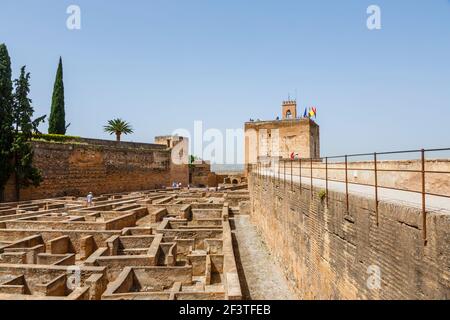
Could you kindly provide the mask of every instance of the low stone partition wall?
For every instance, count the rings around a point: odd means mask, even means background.
[[[165,267],[125,267],[116,280],[109,285],[102,298],[107,300],[124,299],[139,299],[139,297],[146,299],[170,299],[171,293],[161,292],[166,288],[170,288],[177,282],[188,285],[192,284],[192,267],[188,266],[174,267],[175,266]],[[144,291],[134,291],[134,288],[140,288]]]
[[[23,229],[42,230],[50,228],[57,230],[121,230],[127,227],[134,227],[136,223],[136,212],[128,212],[120,212],[120,216],[115,215],[114,219],[110,219],[103,222],[89,221],[89,218],[81,217],[78,219],[58,221],[40,221],[36,217],[19,219],[15,220],[10,220],[3,222],[4,226],[0,225],[0,228],[13,229]],[[146,208],[143,209],[147,212]]]
[[[153,223],[160,222],[168,213],[166,208],[157,208],[149,207],[150,217],[151,215],[150,221]]]
[[[204,239],[208,239],[221,238],[223,234],[223,229],[219,228],[211,229],[213,228],[203,229],[196,228],[194,229],[164,229],[159,226],[155,233],[164,234],[165,237],[176,238],[177,241],[185,239],[195,239],[194,245],[193,249],[198,250],[203,250],[205,247]],[[163,219],[162,225],[165,221]]]
[[[120,235],[122,231],[96,231],[92,230],[88,231],[64,230],[26,230],[0,229],[0,241],[3,239],[15,239],[19,241],[27,240],[24,238],[38,236],[42,237],[43,241],[47,242],[51,240],[65,235],[69,237],[71,244],[76,252],[85,255],[93,250],[85,247],[88,246],[95,247],[102,244],[113,235]],[[2,246],[0,246],[0,254],[2,250]]]
[[[145,255],[134,256],[102,256],[97,258],[95,262],[95,266],[107,267],[107,276],[109,281],[113,281],[122,271],[126,267],[131,265],[136,267],[141,266],[152,266],[152,262],[150,257]]]
[[[211,209],[222,210],[223,206],[223,203],[192,203],[191,205],[192,209]]]
[[[242,299],[242,293],[240,285],[239,278],[234,253],[232,242],[231,226],[230,226],[228,218],[229,218],[229,207],[227,203],[225,203],[223,209],[222,215],[223,221],[223,258],[223,267],[224,281],[226,285],[226,295],[227,299],[232,300],[238,300]]]
[[[25,265],[15,264],[0,264],[0,278],[15,276],[23,278],[22,283],[26,278],[26,285],[32,292],[35,296],[42,299],[50,295],[54,295],[51,299],[68,294],[66,285],[67,277],[73,274],[74,270],[73,266],[67,266],[45,265],[47,266],[29,264]],[[73,299],[76,297],[76,299],[85,299],[98,300],[105,290],[107,285],[105,273],[107,271],[102,267],[93,267],[81,266],[77,268],[77,275],[79,276],[80,286],[65,298],[69,298],[71,294]],[[60,289],[64,287],[64,292],[55,293],[50,291],[56,289]],[[18,296],[17,299],[23,299],[22,296]],[[83,291],[82,295],[79,290]],[[0,299],[2,298],[0,292]]]
[[[222,214],[222,208],[218,209],[194,209],[192,210],[193,218],[196,219],[214,219],[221,218]]]
[[[251,218],[259,230],[273,255],[279,262],[301,298],[306,299],[450,299],[450,214],[442,212],[427,213],[427,224],[428,242],[425,246],[422,237],[421,210],[393,203],[379,202],[379,224],[376,223],[374,201],[350,194],[349,209],[347,213],[345,193],[331,192],[323,198],[319,194],[320,189],[300,189],[296,183],[292,191],[289,184],[284,187],[283,181],[259,178],[253,173],[249,178],[249,189],[251,197]]]

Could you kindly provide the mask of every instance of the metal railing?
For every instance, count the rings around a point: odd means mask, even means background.
[[[439,149],[424,149],[368,153],[352,154],[336,156],[323,157],[315,159],[311,158],[286,159],[278,158],[273,158],[267,163],[259,162],[256,164],[249,165],[248,170],[259,177],[266,177],[280,180],[282,171],[284,187],[286,187],[286,181],[287,167],[289,167],[290,183],[291,191],[293,188],[293,176],[299,176],[300,194],[304,188],[302,184],[302,177],[310,178],[310,182],[311,198],[313,195],[314,179],[325,181],[325,192],[326,202],[328,203],[329,182],[337,182],[345,184],[345,200],[347,213],[349,210],[349,184],[374,187],[375,209],[375,216],[377,227],[379,223],[379,189],[388,189],[415,193],[421,195],[422,229],[422,233],[424,244],[427,244],[427,225],[426,221],[427,207],[426,195],[446,198],[450,199],[450,194],[442,193],[435,190],[431,192],[427,190],[427,176],[434,174],[438,174],[443,175],[443,180],[448,179],[450,189],[450,171],[426,170],[427,161],[432,160],[440,161],[437,159],[426,159],[426,155],[430,153],[449,152],[450,148],[441,148]],[[395,186],[382,185],[379,183],[380,173],[400,173],[418,174],[420,190],[415,190],[407,186],[405,182]],[[349,171],[356,172],[362,171],[369,172],[373,172],[372,182],[366,183],[355,181],[350,182],[348,175]],[[409,166],[413,168],[395,168],[381,168],[380,164],[391,164],[396,161],[408,161]],[[407,155],[411,156],[417,154],[419,155],[406,160],[397,159],[392,162],[386,161],[380,161],[380,156],[386,156]],[[374,164],[370,167],[355,167],[349,168],[349,164],[362,163],[359,161],[349,161],[352,159],[363,157],[369,158],[363,162],[368,162]],[[334,171],[342,171],[344,176],[341,180],[330,178],[330,172]],[[324,172],[324,177],[314,177],[314,172]],[[298,174],[294,173],[293,163],[298,163]],[[343,159],[343,162],[329,162],[337,159]],[[334,167],[329,165],[332,164],[342,166],[340,167]],[[303,174],[309,170],[308,176]],[[414,170],[414,165],[418,167]],[[276,169],[277,173],[272,169]],[[270,177],[267,173],[271,173]]]

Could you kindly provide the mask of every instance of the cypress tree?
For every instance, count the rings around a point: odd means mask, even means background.
[[[11,63],[7,48],[5,44],[0,44],[0,165],[0,201],[3,201],[4,197],[4,192],[5,186],[12,172],[12,152],[11,152],[13,140],[12,113],[12,83],[11,78],[12,74],[11,69]]]
[[[14,81],[15,85],[15,92],[13,96],[13,111],[14,141],[12,150],[14,158],[14,169],[16,188],[16,200],[20,201],[20,189],[31,185],[38,186],[42,180],[39,170],[33,166],[33,152],[31,143],[33,132],[39,124],[32,120],[34,110],[32,106],[32,101],[28,96],[30,89],[29,82],[30,74],[25,72],[25,65],[21,70],[19,78]],[[40,117],[38,122],[42,121],[44,117]]]
[[[63,77],[63,73],[62,58],[60,57],[59,63],[56,75],[53,92],[52,100],[51,111],[49,119],[49,123],[48,134],[60,134],[64,135],[66,132],[65,113],[64,90]]]

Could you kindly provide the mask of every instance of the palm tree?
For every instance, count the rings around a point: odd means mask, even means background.
[[[133,133],[133,129],[129,123],[119,118],[115,118],[117,119],[110,120],[108,121],[108,125],[104,126],[104,131],[110,133],[112,136],[112,134],[116,134],[116,141],[120,141],[121,136],[122,132],[124,134],[128,134]]]

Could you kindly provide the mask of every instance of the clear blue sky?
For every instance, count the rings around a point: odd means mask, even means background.
[[[135,134],[124,138],[131,141],[152,142],[155,135],[168,134],[178,128],[192,129],[194,120],[203,120],[206,128],[241,128],[249,118],[274,119],[280,112],[280,103],[290,93],[294,98],[296,90],[301,113],[305,106],[317,106],[323,155],[428,147],[449,147],[450,140],[450,0],[316,0],[312,1],[223,0],[159,1],[49,0],[2,0],[0,7],[0,41],[8,45],[16,76],[21,65],[26,64],[32,75],[31,95],[38,115],[49,113],[53,84],[59,55],[63,56],[67,122],[71,122],[68,134],[99,138],[111,138],[101,130],[108,118],[123,117],[135,127]],[[380,5],[382,12],[382,30],[370,32],[366,26],[366,9],[371,4]],[[74,3],[81,7],[82,28],[79,32],[66,29],[66,7]]]

